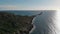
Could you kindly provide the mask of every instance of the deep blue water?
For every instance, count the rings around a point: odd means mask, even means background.
[[[10,10],[6,11],[2,11],[4,12],[13,13],[17,15],[24,15],[22,16],[26,15],[30,16],[35,15],[40,13],[40,11],[29,11],[27,10],[23,11],[25,10],[19,11],[14,10],[12,11],[13,10]]]
[[[13,13],[17,15],[26,15],[30,16],[38,14],[41,12],[44,12],[40,15],[36,16],[36,17],[33,24],[36,26],[35,30],[30,34],[60,34],[60,32],[57,30],[59,30],[56,25],[56,22],[58,25],[58,20],[57,22],[58,19],[56,18],[60,18],[59,17],[60,14],[57,13],[60,13],[60,12],[48,10],[44,11],[7,11],[5,12]],[[58,15],[58,16],[57,16],[57,15]]]

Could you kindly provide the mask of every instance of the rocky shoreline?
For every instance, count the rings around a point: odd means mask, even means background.
[[[32,28],[30,32],[29,30],[29,34],[31,34],[35,29],[36,28],[34,24],[34,19],[35,21],[36,17],[34,17],[31,24],[33,24],[33,28]]]
[[[30,32],[29,30],[29,34],[31,34],[35,29],[35,27],[36,29],[35,24],[31,30]]]
[[[22,15],[15,15],[15,14],[7,13],[7,12],[0,12],[0,34],[30,34],[35,29],[35,26],[33,25],[33,22],[32,22],[35,18],[34,17],[36,17],[36,15],[33,15],[33,16],[22,16]],[[40,15],[40,14],[37,14]],[[34,18],[34,19],[33,18]]]
[[[16,15],[8,13],[4,12],[6,13],[2,12],[0,12],[0,34],[29,34],[29,31],[33,28],[33,24],[31,24],[32,22],[33,17],[31,16],[26,16]]]

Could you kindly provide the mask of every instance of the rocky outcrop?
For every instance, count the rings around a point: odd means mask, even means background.
[[[16,15],[5,12],[0,12],[0,34],[29,34],[29,32],[33,27],[32,21],[33,19],[36,15],[30,16],[28,16]],[[39,14],[37,15],[39,15],[43,14],[41,13]]]

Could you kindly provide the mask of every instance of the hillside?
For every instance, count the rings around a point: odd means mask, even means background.
[[[16,15],[11,13],[5,12],[0,12],[0,34],[29,34],[29,32],[33,27],[32,21],[34,17],[38,16],[37,15],[41,15],[43,13],[41,12],[40,14],[29,16]]]
[[[33,27],[32,23],[31,25],[33,17],[32,16],[28,16],[16,15],[10,13],[4,12],[0,12],[0,34],[25,34],[23,33],[28,34],[29,34],[29,32]]]

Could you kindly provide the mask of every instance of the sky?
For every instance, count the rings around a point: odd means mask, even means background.
[[[59,3],[60,0],[0,0],[0,10],[53,10],[60,9],[60,1]]]

